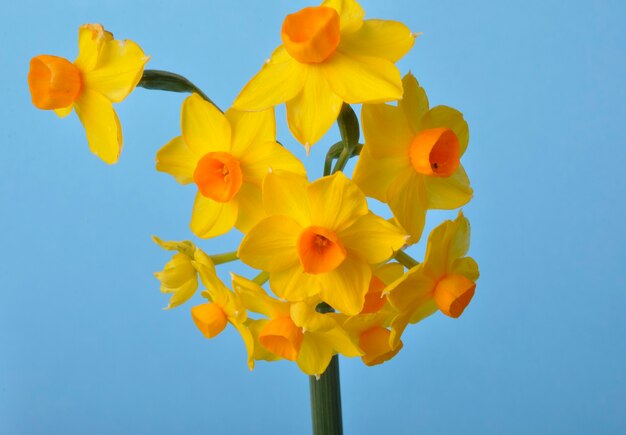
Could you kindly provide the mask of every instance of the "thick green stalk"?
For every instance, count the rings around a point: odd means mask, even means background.
[[[327,369],[318,379],[314,376],[309,376],[312,420],[313,435],[339,435],[343,434],[342,423],[341,398],[340,391],[339,364],[338,355],[334,355]]]
[[[223,113],[221,109],[203,92],[189,80],[181,75],[166,71],[156,70],[144,70],[142,77],[137,86],[153,90],[161,90],[173,92],[192,93],[196,93]]]
[[[338,355],[335,355],[324,373],[319,378],[315,376],[309,376],[312,423],[313,435],[339,435],[343,434],[340,387],[339,366]],[[334,311],[332,307],[325,303],[320,303],[315,310],[321,313],[328,313]]]

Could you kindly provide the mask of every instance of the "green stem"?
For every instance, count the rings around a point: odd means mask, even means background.
[[[418,265],[420,263],[400,249],[399,251],[397,251],[394,257],[397,261],[403,265],[408,269],[410,269]]]
[[[342,418],[340,389],[339,366],[338,356],[334,354],[327,369],[318,379],[314,376],[309,377],[313,435],[340,435],[343,433],[342,426]]]
[[[144,70],[142,77],[137,86],[153,90],[161,90],[173,92],[192,93],[196,93],[223,113],[221,109],[205,94],[195,85],[189,80],[181,75],[166,71],[156,70]]]
[[[324,373],[319,378],[315,376],[309,376],[311,408],[313,435],[339,435],[343,434],[340,386],[339,365],[338,355],[334,355],[329,365]],[[326,313],[335,311],[327,303],[320,303],[315,310],[321,313]]]
[[[213,261],[214,265],[217,265],[234,261],[238,260],[237,251],[231,251],[233,252],[229,252],[220,254],[210,255],[211,260]]]
[[[263,271],[257,275],[252,281],[261,286],[266,283],[269,279],[270,274],[266,271]]]

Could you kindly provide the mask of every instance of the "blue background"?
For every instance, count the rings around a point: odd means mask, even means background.
[[[475,198],[464,210],[473,228],[471,252],[482,268],[476,296],[460,320],[437,314],[406,332],[404,350],[391,362],[369,369],[357,359],[340,361],[346,434],[502,434],[551,434],[626,433],[626,365],[624,183],[626,112],[625,2],[617,0],[578,1],[536,0],[510,1],[362,1],[368,17],[400,20],[424,34],[399,66],[403,73],[411,69],[428,92],[432,104],[446,104],[463,110],[471,129],[470,147],[463,160],[475,190]],[[307,433],[310,429],[308,380],[293,363],[259,363],[254,372],[247,371],[242,342],[231,329],[209,342],[196,331],[186,307],[162,312],[167,300],[153,275],[170,257],[150,241],[150,235],[179,240],[191,238],[188,224],[194,191],[153,170],[155,152],[179,131],[179,111],[184,95],[139,89],[116,108],[124,127],[125,147],[120,163],[110,168],[90,154],[77,116],[61,119],[31,106],[26,80],[29,58],[44,53],[75,58],[77,27],[84,22],[101,22],[118,37],[135,40],[152,56],[148,68],[173,70],[190,78],[225,109],[278,43],[283,16],[309,4],[303,1],[189,2],[184,8],[171,2],[73,1],[35,2],[28,0],[4,4],[0,24],[0,138],[0,227],[2,232],[0,303],[0,434],[188,434]],[[320,177],[323,154],[339,137],[335,127],[314,149],[307,163],[312,178]],[[303,158],[303,150],[288,133],[282,108],[278,109],[279,139]],[[230,250],[240,238],[234,235],[200,243],[209,253]],[[455,212],[429,214],[429,228]],[[410,251],[420,258],[423,246]]]

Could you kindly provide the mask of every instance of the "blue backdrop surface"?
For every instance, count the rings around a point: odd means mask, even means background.
[[[487,1],[362,0],[368,18],[398,19],[423,35],[398,66],[404,74],[410,69],[428,92],[432,104],[447,104],[462,110],[470,125],[471,141],[464,162],[476,194],[464,211],[472,223],[472,254],[482,269],[474,301],[459,321],[437,314],[407,331],[402,352],[387,364],[368,369],[357,359],[340,361],[346,434],[529,434],[626,433],[626,363],[626,304],[624,207],[626,148],[626,27],[626,2],[615,0],[577,1],[537,0]],[[75,58],[78,25],[98,21],[121,38],[136,40],[152,58],[148,68],[172,70],[189,77],[225,109],[280,41],[279,28],[285,15],[310,4],[303,1],[172,2],[74,1],[37,2],[27,0],[5,4],[0,19],[0,139],[0,224],[3,246],[0,257],[0,434],[190,434],[307,433],[310,425],[308,380],[292,363],[259,363],[254,373],[247,370],[242,342],[232,329],[209,342],[194,328],[187,307],[163,312],[167,300],[153,275],[169,257],[149,240],[152,233],[169,240],[190,239],[188,224],[194,192],[153,169],[156,150],[179,133],[179,109],[184,96],[140,89],[116,107],[124,128],[125,148],[119,164],[109,167],[90,154],[77,116],[61,119],[32,107],[26,83],[29,58],[44,53]],[[339,134],[334,127],[305,160],[312,179],[321,175],[323,155]],[[303,148],[289,135],[282,106],[277,112],[279,139],[303,159]],[[239,242],[239,234],[200,243],[209,252],[222,252]],[[429,214],[429,229],[455,211]],[[421,257],[423,245],[410,251]]]

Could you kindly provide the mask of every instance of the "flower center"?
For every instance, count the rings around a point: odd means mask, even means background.
[[[362,357],[363,362],[369,366],[380,364],[390,359],[398,353],[403,345],[401,341],[395,349],[391,349],[389,341],[390,333],[388,329],[379,326],[375,326],[359,335],[359,346],[365,354]]]
[[[271,352],[286,359],[293,361],[297,359],[304,336],[301,328],[297,327],[290,317],[279,317],[274,319],[269,320],[259,333],[259,342]]]
[[[409,158],[415,170],[419,173],[430,176],[441,177],[449,177],[456,171],[460,164],[460,147],[458,139],[454,132],[450,129],[444,128],[434,128],[419,132],[412,142],[409,149]]]
[[[33,104],[38,108],[47,110],[64,108],[70,106],[76,99],[79,95],[82,87],[82,81],[81,74],[77,67],[66,59],[60,57],[48,55],[40,55],[31,59],[28,80],[30,90]]]
[[[194,180],[201,194],[206,197],[222,203],[230,201],[238,192],[241,187],[243,179],[239,161],[230,154],[223,152],[211,152],[202,157],[198,162],[194,174]]]
[[[312,226],[306,229],[301,233],[297,242],[297,249],[300,260],[305,272],[313,274],[323,273],[332,271],[342,263],[346,256],[346,251],[340,240],[334,232],[324,228]]]
[[[461,315],[470,302],[475,292],[476,283],[461,275],[449,275],[438,282],[434,291],[434,298],[439,310],[450,317],[457,318]]]
[[[214,303],[206,303],[193,307],[191,310],[192,317],[195,324],[206,338],[213,338],[222,332],[227,323],[227,317],[221,307]]]
[[[318,7],[308,7],[286,17],[283,23],[281,34],[282,40],[287,51],[293,58],[302,63],[322,63],[334,53],[340,42],[340,19],[336,10],[330,7],[320,6]]]
[[[386,303],[386,297],[382,294],[385,287],[385,283],[375,276],[372,276],[368,290],[367,294],[365,296],[365,302],[361,314],[374,313],[380,311]]]

